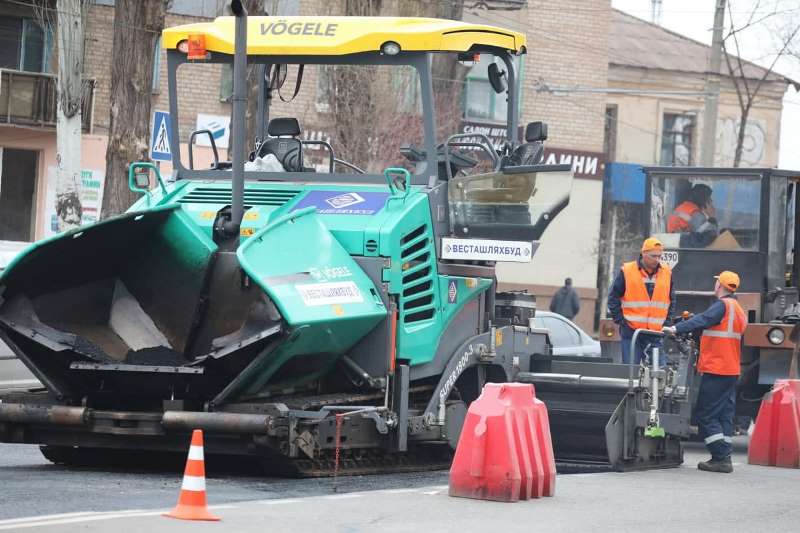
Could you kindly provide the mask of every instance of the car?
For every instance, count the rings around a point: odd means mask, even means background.
[[[601,353],[600,343],[590,336],[572,321],[557,313],[537,310],[535,316],[530,319],[530,327],[548,330],[553,349],[553,355],[565,356],[600,357]]]
[[[10,348],[0,339],[0,391],[4,391],[35,388],[41,387],[41,383],[36,378],[14,354]],[[22,249],[29,243],[6,241],[0,241],[0,273]]]
[[[42,385],[20,360],[16,357],[8,346],[0,339],[0,392],[5,392],[15,390],[26,390],[36,388],[40,388]]]

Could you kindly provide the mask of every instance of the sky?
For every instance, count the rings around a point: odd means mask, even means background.
[[[756,7],[757,17],[778,10],[782,15],[771,18],[769,22],[754,26],[743,33],[740,43],[742,57],[767,68],[775,57],[776,43],[770,28],[777,24],[791,25],[795,21],[800,25],[800,0],[731,0],[732,9],[726,11],[726,27],[729,27],[731,14],[738,27]],[[661,0],[661,25],[668,29],[707,44],[711,45],[715,0]],[[800,170],[800,95],[790,86],[785,96],[781,123],[779,168]],[[651,14],[651,0],[612,0],[612,7],[649,21]],[[775,71],[792,79],[800,81],[800,59],[781,57],[775,67]],[[800,50],[800,33],[796,39]]]

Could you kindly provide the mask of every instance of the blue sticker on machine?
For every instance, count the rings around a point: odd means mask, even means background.
[[[448,287],[448,302],[451,304],[455,304],[457,300],[457,296],[458,292],[456,280],[450,280]]]
[[[293,211],[309,207],[316,207],[317,213],[324,214],[363,215],[373,215],[382,210],[390,194],[382,192],[353,192],[331,191],[311,191],[294,206]]]

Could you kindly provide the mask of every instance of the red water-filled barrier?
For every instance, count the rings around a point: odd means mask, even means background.
[[[796,468],[800,468],[800,380],[777,380],[771,392],[766,395],[761,404],[749,445],[748,460],[750,464]]]
[[[470,405],[464,424],[450,471],[449,492],[451,496],[509,502],[554,495],[556,472],[547,410],[544,403],[535,398],[533,385],[516,383],[487,383],[479,398]]]

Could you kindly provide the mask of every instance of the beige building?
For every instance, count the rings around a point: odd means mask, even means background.
[[[699,165],[701,141],[704,126],[704,95],[710,47],[622,12],[613,10],[610,24],[607,111],[610,118],[608,161],[664,165]],[[784,94],[792,81],[776,73],[767,74],[766,70],[751,63],[744,62],[744,76],[752,88],[766,75],[748,118],[743,147],[741,166],[774,167],[778,162],[780,124]],[[731,166],[733,161],[741,114],[735,87],[724,59],[720,73],[721,80],[714,160],[714,166]]]

